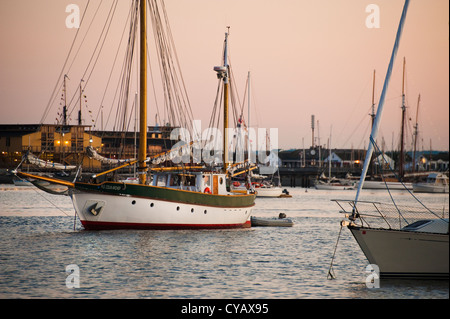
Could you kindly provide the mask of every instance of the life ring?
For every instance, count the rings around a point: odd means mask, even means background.
[[[236,181],[234,183],[233,181],[233,186],[238,187],[240,186],[240,182]]]
[[[211,191],[209,187],[207,187],[204,189],[204,193],[211,194]]]

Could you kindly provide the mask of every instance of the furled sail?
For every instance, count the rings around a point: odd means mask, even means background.
[[[86,148],[86,152],[89,158],[91,158],[99,161],[105,164],[120,164],[133,161],[136,159],[132,158],[134,159],[115,159],[109,158],[102,156],[99,154],[97,152],[92,146],[87,146]]]
[[[28,161],[32,164],[37,166],[41,168],[49,168],[59,170],[73,170],[77,168],[76,166],[72,165],[67,165],[59,163],[55,163],[53,162],[40,159],[31,153],[28,153],[26,156]]]

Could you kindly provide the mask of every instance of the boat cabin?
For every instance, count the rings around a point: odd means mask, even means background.
[[[183,190],[214,194],[219,194],[224,195],[228,194],[226,184],[226,175],[224,174],[208,172],[163,172],[159,173],[154,173],[152,186],[165,187]]]
[[[428,175],[426,182],[427,183],[434,185],[439,185],[444,186],[448,185],[448,177],[444,176],[446,175],[436,173],[432,173]]]

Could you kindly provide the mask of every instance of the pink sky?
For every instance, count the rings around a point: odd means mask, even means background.
[[[373,69],[377,70],[375,100],[379,99],[404,1],[394,0],[322,0],[316,1],[284,0],[165,0],[177,51],[195,118],[208,123],[215,97],[217,82],[213,67],[220,64],[222,45],[226,26],[230,26],[230,56],[239,95],[242,100],[248,70],[252,72],[252,126],[271,128],[278,128],[278,147],[286,149],[311,146],[311,114],[319,121],[320,142],[325,145],[332,129],[332,147],[337,148],[367,148],[370,120]],[[20,0],[1,0],[0,5],[0,107],[1,111],[0,124],[39,123],[46,107],[76,31],[65,26],[67,4],[77,4],[83,12],[87,4],[87,0]],[[386,101],[379,137],[384,139],[387,151],[398,144],[401,117],[402,58],[406,57],[406,89],[409,133],[416,120],[417,97],[421,95],[419,114],[419,150],[435,149],[449,150],[449,0],[412,0],[410,6]],[[115,48],[107,42],[109,57],[102,59],[86,90],[90,107],[95,114],[98,110],[109,71],[106,60],[114,58]],[[116,16],[118,22],[110,34],[120,37],[130,2],[121,0]],[[370,4],[377,4],[380,10],[380,28],[368,28],[365,23],[368,15],[365,8]],[[69,75],[69,95],[74,93],[79,83],[84,66],[74,64]],[[105,0],[93,29],[101,29],[112,0]],[[44,123],[54,123],[59,102],[52,107]],[[149,125],[153,125],[155,111],[149,96]],[[100,2],[92,0],[88,19]],[[410,150],[411,136],[406,147]],[[72,125],[77,115],[72,115]]]

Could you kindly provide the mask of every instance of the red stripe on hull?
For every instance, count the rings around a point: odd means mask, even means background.
[[[102,230],[125,229],[136,229],[161,230],[194,229],[222,229],[245,228],[251,228],[251,221],[247,221],[243,224],[156,224],[134,223],[126,223],[104,222],[82,221],[81,222],[83,226],[86,230]]]

